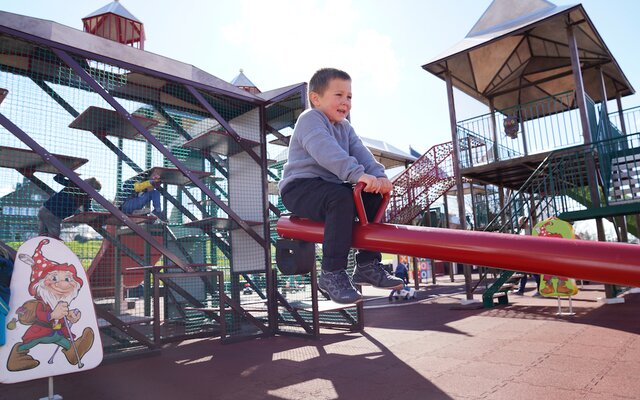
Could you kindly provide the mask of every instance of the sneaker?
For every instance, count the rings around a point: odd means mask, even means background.
[[[517,295],[523,296],[524,294],[524,292],[522,291],[517,290],[513,292],[512,293],[512,294]]]
[[[537,292],[533,294],[532,297],[541,297],[541,294],[538,292]]]
[[[352,279],[354,284],[359,285],[369,285],[380,288],[400,290],[404,287],[404,280],[389,274],[380,262],[375,261],[365,265],[357,265],[354,271]]]
[[[130,214],[133,215],[147,215],[149,214],[151,210],[147,207],[143,207],[143,208],[136,210],[135,210]]]
[[[156,216],[157,220],[158,221],[164,224],[167,224],[168,222],[168,221],[164,212],[155,210],[151,213],[155,216]]]
[[[354,303],[362,300],[361,294],[354,288],[348,275],[344,269],[340,271],[332,272],[322,271],[320,277],[318,284],[319,289],[333,301],[337,303],[344,304]]]

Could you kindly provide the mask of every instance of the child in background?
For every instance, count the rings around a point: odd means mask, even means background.
[[[359,251],[356,257],[357,265],[353,274],[353,282],[346,272],[349,251],[351,246],[353,225],[356,214],[351,185],[362,182],[366,185],[363,190],[362,198],[368,218],[373,218],[382,200],[382,195],[392,191],[392,184],[386,176],[384,166],[377,162],[369,150],[364,146],[347,119],[351,108],[351,78],[346,72],[331,68],[317,70],[309,82],[309,98],[312,108],[302,113],[296,123],[289,147],[288,161],[284,166],[282,180],[278,183],[283,203],[287,209],[298,216],[324,222],[324,232],[322,270],[319,281],[319,289],[337,303],[354,303],[362,300],[362,296],[353,285],[370,285],[390,289],[403,287],[403,281],[384,270],[379,252]]]
[[[62,174],[58,174],[53,177],[56,182],[64,186],[62,190],[49,198],[43,205],[38,212],[39,226],[39,234],[59,239],[62,220],[72,215],[81,208],[85,211],[93,211],[91,204],[91,197],[71,181]],[[93,177],[83,180],[99,192],[102,187],[100,182]]]
[[[406,257],[401,257],[397,265],[395,270],[394,275],[399,278],[402,279],[405,284],[409,284],[409,272]]]
[[[152,213],[157,217],[159,222],[167,223],[167,219],[165,214],[162,210],[160,199],[160,193],[157,189],[161,183],[161,179],[159,174],[153,174],[148,181],[138,176],[132,178],[126,181],[123,185],[123,196],[126,198],[120,208],[125,213],[135,215],[148,214],[150,210],[148,206],[150,202],[153,207]]]

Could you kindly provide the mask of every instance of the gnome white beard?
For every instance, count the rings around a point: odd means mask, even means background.
[[[54,309],[59,302],[66,302],[68,305],[77,296],[80,288],[80,286],[76,281],[74,291],[65,296],[57,296],[46,288],[43,284],[46,279],[43,279],[34,285],[37,294],[44,302],[50,306],[52,310]]]

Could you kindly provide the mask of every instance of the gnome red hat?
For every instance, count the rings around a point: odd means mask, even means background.
[[[32,265],[32,270],[29,288],[29,292],[32,296],[36,296],[35,285],[45,277],[49,272],[56,271],[67,271],[71,272],[73,279],[81,286],[83,285],[83,281],[77,275],[76,269],[73,265],[67,264],[60,264],[46,258],[42,253],[42,247],[50,242],[48,239],[43,239],[36,248],[32,257],[34,262]]]

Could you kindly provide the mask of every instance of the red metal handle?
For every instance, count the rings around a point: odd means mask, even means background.
[[[361,225],[364,226],[368,224],[369,222],[365,211],[361,193],[365,186],[365,183],[359,181],[355,186],[353,192],[354,200],[358,217]],[[380,205],[374,218],[373,223],[380,223],[383,217],[390,200],[390,195],[391,194],[387,193],[383,195],[382,203]]]

